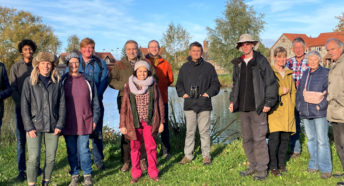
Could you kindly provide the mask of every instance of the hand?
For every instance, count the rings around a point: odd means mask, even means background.
[[[36,137],[36,130],[32,130],[28,132],[27,132],[29,137],[34,138]]]
[[[183,98],[188,98],[190,96],[188,94],[184,94]]]
[[[120,132],[124,135],[128,134],[127,133],[127,129],[125,128],[120,128]]]
[[[227,108],[231,111],[229,112],[233,112],[233,105],[232,101],[229,105],[229,108]]]
[[[61,130],[57,128],[55,128],[54,133],[54,135],[57,135],[61,133]]]
[[[265,111],[265,113],[270,111],[271,108],[266,106],[264,106],[263,111],[264,113]]]
[[[320,110],[320,106],[318,105],[316,105],[316,110],[319,111]]]
[[[287,94],[289,92],[289,88],[284,87],[282,88],[283,94],[283,95]]]
[[[158,130],[158,133],[162,133],[164,131],[164,127],[163,123],[161,123]]]
[[[206,93],[205,93],[201,96],[209,98],[209,95]]]
[[[96,123],[93,123],[93,129],[92,127],[93,131],[96,129]]]

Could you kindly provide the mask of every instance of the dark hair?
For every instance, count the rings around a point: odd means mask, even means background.
[[[133,74],[136,78],[137,76],[137,70],[135,70],[134,72],[133,70]],[[147,71],[148,75],[147,77],[152,75],[151,71],[149,70]]]
[[[32,40],[28,39],[25,39],[21,41],[18,45],[18,50],[21,54],[22,52],[22,48],[26,45],[30,46],[32,48],[33,52],[35,52],[37,48],[37,45]]]
[[[201,49],[202,54],[203,52],[203,48],[201,44],[198,42],[196,41],[192,43],[189,45],[189,50],[191,50],[191,48],[195,46],[196,47],[202,48]]]

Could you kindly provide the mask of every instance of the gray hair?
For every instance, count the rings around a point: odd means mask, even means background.
[[[308,60],[309,56],[314,56],[318,57],[320,63],[322,59],[322,58],[321,54],[317,51],[315,50],[311,50],[313,51],[308,52],[307,57]]]
[[[339,48],[343,47],[343,44],[339,39],[335,38],[330,38],[326,41],[325,46],[327,49],[327,45],[331,42],[332,42],[332,41],[336,43],[338,47]]]
[[[304,39],[300,38],[302,37],[297,37],[292,41],[292,45],[293,47],[295,43],[302,43],[303,46],[305,46],[305,42]]]
[[[149,45],[154,42],[158,44],[158,48],[160,49],[160,45],[158,41],[156,40],[152,40],[148,42],[148,46],[147,46],[149,49]]]

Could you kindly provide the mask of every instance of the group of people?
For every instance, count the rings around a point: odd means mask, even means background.
[[[131,168],[131,183],[137,183],[145,170],[153,181],[159,181],[159,171],[157,167],[157,151],[156,136],[161,132],[162,146],[162,158],[168,158],[171,152],[168,123],[168,87],[173,83],[173,75],[170,63],[159,55],[160,47],[158,41],[153,40],[148,43],[148,54],[143,57],[135,40],[128,40],[124,45],[125,55],[121,61],[115,63],[114,68],[109,73],[105,62],[94,55],[95,43],[91,38],[85,38],[80,43],[80,51],[70,51],[64,59],[67,66],[66,73],[61,76],[57,70],[58,58],[50,52],[40,52],[34,56],[37,46],[32,40],[25,39],[19,43],[18,50],[22,55],[22,59],[11,67],[9,80],[4,64],[0,63],[0,117],[4,112],[3,100],[11,95],[15,103],[18,171],[17,181],[27,180],[29,185],[36,185],[38,175],[43,174],[42,185],[48,185],[52,174],[60,135],[65,136],[71,179],[70,186],[78,185],[82,169],[85,185],[93,185],[91,151],[89,147],[89,139],[93,144],[92,154],[94,163],[99,170],[105,170],[102,132],[104,115],[103,94],[108,85],[112,88],[119,90],[117,98],[118,109],[120,114],[121,149],[123,165],[121,171],[126,172]],[[264,180],[269,172],[277,177],[286,172],[286,159],[289,146],[294,158],[301,154],[300,137],[300,125],[304,125],[310,157],[307,172],[314,173],[320,170],[322,179],[332,177],[332,164],[328,131],[330,121],[333,128],[336,148],[344,170],[344,91],[341,85],[344,68],[343,42],[331,37],[326,43],[326,49],[333,62],[330,70],[321,66],[322,56],[316,51],[305,52],[305,41],[301,38],[295,38],[292,44],[295,56],[287,60],[286,48],[278,47],[273,51],[273,61],[271,65],[264,56],[256,51],[259,43],[248,34],[242,34],[235,47],[242,52],[242,56],[233,60],[233,86],[230,96],[229,111],[234,112],[239,111],[241,124],[243,147],[250,166],[239,175],[244,176],[254,175],[254,180]],[[220,85],[214,66],[202,58],[203,48],[199,42],[192,42],[189,47],[189,56],[180,69],[176,85],[177,94],[184,99],[184,111],[186,122],[186,133],[184,151],[185,157],[178,163],[183,164],[190,163],[194,157],[195,133],[198,126],[200,135],[203,164],[208,165],[212,163],[210,153],[210,114],[212,110],[211,98],[219,93]],[[42,141],[45,146],[45,162],[44,169],[40,169],[40,156]],[[26,169],[25,146],[27,142],[28,148],[28,160]],[[336,178],[344,174],[333,174]]]
[[[258,41],[254,40],[250,34],[242,34],[236,48],[243,52],[242,56],[232,61],[234,65],[233,74],[233,87],[230,96],[230,112],[240,111],[240,116],[243,147],[250,166],[239,174],[243,176],[254,175],[254,180],[264,180],[269,172],[275,176],[280,176],[287,171],[286,166],[287,154],[289,147],[293,158],[299,157],[301,152],[300,137],[300,125],[304,125],[310,159],[308,164],[307,173],[321,172],[320,177],[326,179],[332,177],[332,165],[330,145],[328,134],[329,126],[332,125],[336,149],[344,170],[344,145],[343,136],[344,112],[343,87],[344,57],[343,44],[339,39],[329,38],[325,45],[328,55],[332,61],[330,69],[320,66],[323,59],[318,51],[311,51],[306,54],[306,46],[304,40],[299,37],[295,38],[292,43],[292,49],[295,56],[287,60],[287,50],[280,46],[275,48],[273,52],[273,60],[270,64],[260,53],[255,51],[258,46]],[[343,177],[344,174],[333,174],[333,177]],[[340,181],[337,185],[344,185]]]

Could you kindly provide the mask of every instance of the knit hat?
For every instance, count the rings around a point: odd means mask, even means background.
[[[254,50],[257,50],[259,46],[258,41],[253,39],[253,37],[249,34],[242,34],[239,39],[239,40],[236,45],[236,48],[240,50],[241,52],[241,48],[240,48],[242,43],[248,42],[253,43],[254,47]]]
[[[39,63],[39,62],[43,61],[47,61],[51,62],[54,67],[58,66],[58,59],[53,53],[47,52],[39,52],[33,59],[32,65],[34,66],[32,67],[36,67]]]
[[[149,71],[150,69],[150,65],[147,61],[141,60],[140,60],[136,62],[134,67],[134,71],[136,71],[138,68],[143,66],[144,67]]]
[[[69,52],[65,58],[65,62],[67,66],[68,64],[70,60],[70,59],[75,58],[77,58],[79,61],[79,56],[80,56],[76,51],[73,51]]]

